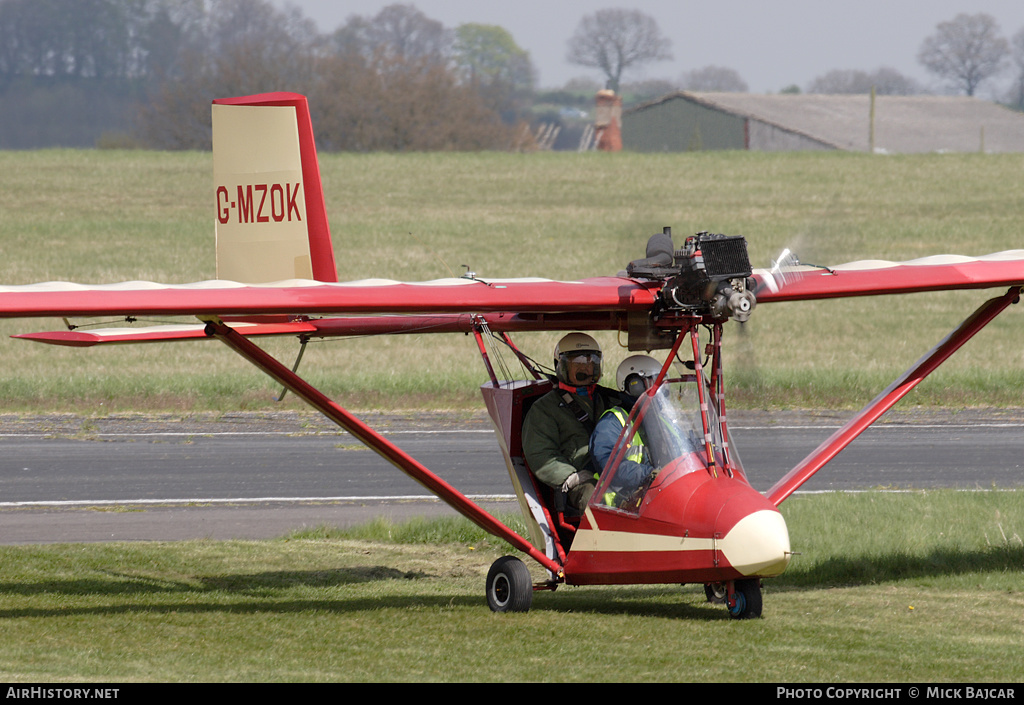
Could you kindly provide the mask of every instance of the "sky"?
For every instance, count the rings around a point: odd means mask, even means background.
[[[677,81],[684,72],[710,65],[734,68],[755,93],[774,93],[794,84],[804,89],[815,78],[833,69],[855,69],[869,72],[887,66],[930,87],[936,83],[915,58],[924,39],[935,32],[938,23],[953,19],[957,14],[985,12],[993,16],[1007,39],[1024,27],[1024,0],[773,0],[701,0],[560,0],[404,0],[451,29],[468,22],[500,25],[511,33],[519,46],[528,51],[537,70],[539,88],[559,88],[572,78],[581,76],[603,81],[600,71],[570,64],[565,58],[568,41],[583,16],[605,8],[638,9],[655,18],[663,34],[672,40],[673,60],[653,63],[624,76],[624,80],[663,79]],[[278,6],[296,5],[325,32],[333,31],[351,15],[372,16],[396,0],[273,0]],[[1009,73],[993,86],[1009,83]]]

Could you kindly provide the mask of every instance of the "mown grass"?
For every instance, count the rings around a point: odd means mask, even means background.
[[[459,275],[464,264],[483,277],[531,276],[568,278],[613,274],[642,254],[648,236],[669,224],[680,237],[701,230],[746,235],[754,265],[764,266],[786,246],[808,263],[833,264],[868,258],[904,260],[936,253],[983,254],[1022,247],[1020,222],[1024,199],[1018,186],[1024,155],[957,155],[769,154],[735,153],[656,154],[324,154],[321,165],[341,279],[380,277],[411,281]],[[0,282],[14,284],[59,279],[100,283],[136,279],[186,283],[215,277],[210,154],[57,150],[0,153]],[[761,306],[742,330],[729,326],[727,377],[734,407],[860,406],[928,350],[993,292],[966,292]],[[59,350],[8,340],[0,387],[6,410],[258,409],[273,405],[274,387],[217,344],[124,347],[106,350]],[[408,336],[311,344],[302,368],[311,380],[355,409],[424,406],[461,409],[478,405],[477,387],[486,377],[473,343],[462,336]],[[1024,328],[1014,306],[911,394],[906,403],[951,406],[1023,406]],[[533,334],[518,339],[527,353],[545,363],[557,334]],[[0,322],[0,334],[54,328],[54,321]],[[611,368],[627,353],[612,334],[603,336]],[[267,346],[288,361],[296,351],[295,341],[272,341]]]
[[[1022,590],[1024,493],[1017,491],[797,495],[782,505],[797,555],[785,575],[765,582],[764,619],[732,622],[722,607],[706,604],[700,586],[584,587],[537,593],[530,613],[498,615],[487,610],[482,587],[489,563],[509,549],[462,519],[404,525],[381,523],[344,531],[327,528],[265,542],[116,543],[87,545],[9,546],[0,548],[4,577],[0,582],[0,678],[8,682],[532,681],[715,682],[1019,682],[1024,675],[1019,639]]]

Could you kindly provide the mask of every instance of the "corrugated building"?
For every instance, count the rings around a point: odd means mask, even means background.
[[[964,96],[876,96],[873,103],[870,95],[767,95],[732,93],[696,93],[678,92],[623,112],[622,123],[623,148],[635,151],[683,151],[725,149],[744,149],[762,151],[818,150],[881,151],[893,153],[939,152],[1024,152],[1024,114],[990,102]]]

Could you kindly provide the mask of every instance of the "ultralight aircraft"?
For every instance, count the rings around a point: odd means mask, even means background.
[[[484,585],[489,607],[496,612],[529,610],[534,591],[589,584],[703,584],[709,601],[723,603],[734,618],[758,617],[762,611],[761,580],[782,574],[792,557],[787,526],[777,506],[962,345],[1019,298],[1024,281],[1024,249],[975,258],[946,255],[900,263],[869,261],[828,268],[802,265],[793,257],[782,258],[769,270],[752,269],[743,237],[698,232],[676,247],[669,228],[650,237],[646,252],[620,275],[571,281],[461,277],[414,284],[380,279],[338,282],[307,99],[294,93],[271,93],[213,101],[214,190],[218,280],[180,285],[134,282],[106,285],[51,283],[0,287],[0,317],[196,316],[197,325],[74,329],[14,336],[46,343],[74,346],[214,338],[220,340],[484,529],[540,564],[547,578],[536,583],[521,558],[506,555],[493,564]],[[725,402],[722,352],[724,323],[747,320],[756,306],[785,301],[996,287],[1006,290],[983,305],[763,495],[749,484],[729,435]],[[297,336],[301,349],[314,337],[406,332],[459,332],[475,337],[488,378],[481,388],[529,533],[521,536],[299,376],[295,369],[266,353],[250,339],[270,335]],[[635,404],[588,507],[576,515],[566,509],[561,494],[537,481],[523,456],[521,425],[530,405],[554,386],[550,374],[517,348],[510,335],[521,331],[599,331],[617,331],[631,351],[665,351],[663,363]],[[617,484],[617,468],[639,437],[658,469],[637,486]],[[492,359],[498,346],[523,364],[527,379],[499,378]]]

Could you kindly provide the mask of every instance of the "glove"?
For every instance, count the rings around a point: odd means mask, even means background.
[[[568,476],[561,486],[561,491],[568,493],[569,491],[593,478],[593,473],[589,472],[579,471]]]

